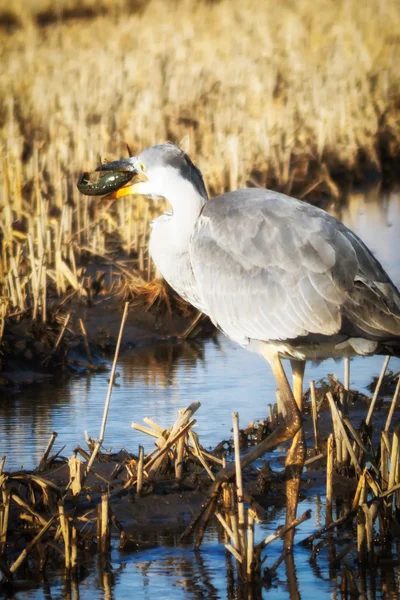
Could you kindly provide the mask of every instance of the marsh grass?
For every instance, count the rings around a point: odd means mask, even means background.
[[[135,257],[143,282],[155,277],[146,250],[149,223],[160,207],[150,208],[144,199],[134,206],[128,198],[110,205],[83,198],[76,190],[76,179],[83,170],[91,171],[101,158],[124,156],[127,142],[134,152],[165,139],[177,142],[189,134],[190,153],[203,172],[211,195],[247,185],[267,185],[305,198],[315,189],[338,196],[337,177],[343,175],[360,182],[368,172],[391,174],[400,158],[400,70],[398,58],[400,47],[400,4],[395,0],[364,0],[361,11],[359,2],[295,0],[287,2],[164,0],[58,0],[0,2],[0,199],[2,230],[0,276],[0,332],[6,314],[31,309],[34,315],[46,320],[46,291],[60,295],[82,284],[77,266],[85,249],[102,256],[118,248]]]

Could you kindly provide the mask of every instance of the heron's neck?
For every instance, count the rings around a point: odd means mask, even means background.
[[[170,221],[170,228],[173,229],[176,236],[176,242],[181,248],[188,247],[191,234],[195,223],[200,213],[202,208],[208,200],[207,196],[200,193],[190,181],[185,179],[176,179],[174,182],[167,186],[163,194],[170,203],[173,210],[173,214]]]

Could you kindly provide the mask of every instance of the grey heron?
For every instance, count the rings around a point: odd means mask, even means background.
[[[163,214],[153,222],[149,248],[152,257],[161,274],[178,294],[208,316],[218,328],[234,341],[265,358],[270,364],[279,389],[281,420],[276,430],[242,459],[245,466],[282,442],[293,439],[286,461],[287,522],[291,522],[296,514],[300,482],[306,451],[301,418],[305,361],[335,357],[380,353],[400,355],[400,294],[379,263],[360,239],[340,222],[326,212],[309,204],[267,189],[249,188],[223,194],[209,201],[201,173],[182,150],[173,144],[162,144],[144,150],[139,156],[103,164],[98,170],[120,174],[117,187],[107,198],[135,194],[166,198],[172,206],[172,212]],[[282,363],[282,358],[290,360],[293,377],[293,390],[288,382]],[[292,548],[293,530],[285,539],[286,548]]]

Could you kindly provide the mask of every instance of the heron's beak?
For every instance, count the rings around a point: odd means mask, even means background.
[[[102,164],[96,171],[115,173],[120,173],[131,174],[131,179],[129,183],[123,184],[116,189],[110,189],[110,192],[103,198],[110,199],[120,198],[129,195],[137,195],[143,193],[142,188],[142,184],[148,181],[147,176],[134,165],[131,159],[123,159]]]
[[[140,189],[148,179],[144,173],[135,165],[135,160],[131,158],[105,163],[95,170],[101,173],[83,173],[80,177],[77,184],[79,191],[83,194],[91,196],[101,196],[106,199],[112,199],[134,194],[139,194],[144,192]]]

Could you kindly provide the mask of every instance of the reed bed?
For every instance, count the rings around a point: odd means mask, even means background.
[[[126,142],[135,154],[148,145],[167,140],[178,142],[187,137],[190,154],[202,170],[212,195],[247,185],[268,185],[307,198],[315,190],[338,197],[337,176],[347,174],[357,181],[363,180],[367,170],[382,174],[393,173],[400,155],[398,126],[400,69],[398,64],[400,8],[397,1],[366,0],[360,12],[358,2],[296,1],[291,3],[210,1],[104,0],[60,0],[55,4],[46,0],[10,3],[0,0],[0,144],[2,159],[0,174],[1,248],[0,265],[0,335],[7,315],[28,310],[35,319],[48,320],[49,299],[84,287],[84,274],[79,268],[87,256],[113,256],[120,251],[134,258],[130,281],[134,293],[143,291],[156,276],[146,249],[150,221],[164,206],[151,206],[142,198],[134,205],[128,197],[110,205],[80,197],[75,184],[79,173],[92,169],[102,158],[124,156]]]

